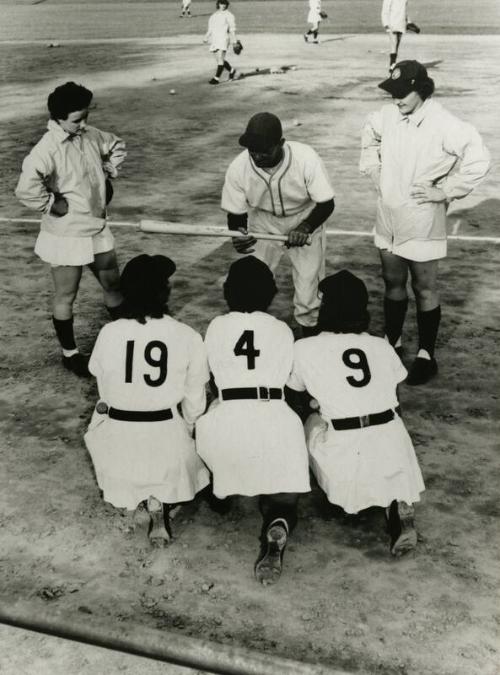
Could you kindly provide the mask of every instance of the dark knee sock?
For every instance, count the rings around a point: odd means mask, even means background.
[[[391,345],[396,345],[397,341],[401,337],[406,314],[408,305],[408,299],[397,301],[386,298],[384,298],[385,333],[387,336]]]
[[[316,30],[312,31],[312,32],[314,39],[317,39],[318,35],[318,30]]]
[[[223,71],[224,67],[223,65],[218,65],[220,66],[217,66],[216,74],[215,76],[219,79]]]
[[[391,53],[390,52],[389,58],[390,56],[390,66],[391,66],[396,63],[397,59],[397,53],[395,52]]]
[[[435,309],[427,311],[417,311],[417,321],[419,340],[419,349],[425,349],[432,358],[434,355],[435,345],[437,337],[441,316],[441,307],[438,305]]]
[[[73,327],[73,318],[65,320],[59,320],[52,316],[52,319],[56,334],[62,348],[68,350],[72,350],[76,349]]]
[[[231,71],[232,69],[231,65],[226,61],[224,61],[223,66],[226,70]]]
[[[259,508],[263,518],[262,529],[263,538],[269,526],[274,520],[281,518],[287,522],[289,534],[294,530],[298,520],[298,499],[295,495],[291,495],[281,499],[276,495],[262,495],[259,500]]]

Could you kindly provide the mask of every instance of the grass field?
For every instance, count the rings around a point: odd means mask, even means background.
[[[102,502],[82,438],[96,399],[95,384],[75,380],[61,369],[50,322],[51,287],[45,266],[33,255],[36,227],[0,222],[3,245],[1,252],[0,318],[4,327],[0,435],[1,496],[0,543],[2,550],[1,601],[21,607],[34,616],[55,616],[70,625],[88,622],[132,636],[140,629],[168,637],[170,631],[359,673],[390,675],[496,675],[500,672],[497,605],[499,536],[498,479],[500,472],[498,449],[498,244],[452,240],[441,273],[443,320],[438,349],[440,376],[424,389],[403,388],[402,403],[428,489],[417,512],[420,542],[416,555],[397,561],[390,559],[380,514],[370,512],[353,519],[326,512],[317,488],[301,502],[301,520],[287,553],[285,573],[277,587],[263,590],[252,579],[259,521],[254,501],[241,500],[226,518],[212,514],[203,502],[190,505],[174,523],[176,539],[168,550],[151,552],[143,532],[131,530],[127,519]],[[178,3],[69,3],[49,0],[38,5],[0,3],[0,122],[0,216],[31,216],[15,200],[13,192],[23,157],[44,131],[46,94],[60,82],[75,78],[96,92],[91,124],[120,133],[130,152],[117,185],[110,218],[134,221],[144,217],[224,224],[219,202],[224,170],[239,149],[236,141],[251,113],[268,108],[283,118],[286,138],[310,142],[323,157],[336,192],[336,209],[329,226],[363,232],[373,225],[375,194],[358,172],[359,134],[365,116],[385,100],[376,85],[387,73],[386,36],[379,31],[379,1],[324,2],[331,18],[324,24],[319,47],[303,44],[305,2],[232,2],[246,50],[234,62],[242,72],[279,65],[297,65],[286,74],[254,76],[226,86],[208,87],[214,64],[201,40],[212,3],[194,1],[192,21],[178,19]],[[497,2],[423,2],[411,14],[425,31],[403,37],[401,56],[426,62],[443,105],[479,128],[493,156],[492,173],[476,193],[452,206],[449,227],[454,234],[498,236],[500,167],[498,130],[500,37]],[[219,281],[234,255],[230,245],[207,239],[156,237],[115,230],[120,264],[142,251],[168,253],[178,264],[171,305],[175,315],[203,332],[211,318],[224,310]],[[2,631],[1,672],[99,675],[104,672],[176,673],[156,664],[103,655],[24,634]],[[377,256],[370,239],[345,236],[329,239],[328,272],[347,267],[364,278],[370,290],[374,333],[381,333],[382,286]],[[82,349],[89,351],[106,315],[92,277],[86,273],[76,308],[76,329]],[[285,263],[278,274],[279,294],[272,312],[290,321],[291,278]],[[408,322],[407,360],[413,350],[414,306]]]

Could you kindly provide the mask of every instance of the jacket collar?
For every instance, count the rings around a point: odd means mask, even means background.
[[[418,127],[433,108],[435,104],[430,98],[423,102],[422,106],[415,112],[409,115],[404,115],[400,113],[400,121],[404,121],[412,124]]]
[[[77,134],[72,135],[67,132],[53,119],[49,119],[47,125],[48,130],[54,137],[58,142],[62,143],[75,137],[81,135],[86,131],[85,127]]]

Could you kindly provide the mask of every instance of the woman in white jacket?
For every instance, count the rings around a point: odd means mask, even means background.
[[[226,59],[226,53],[230,45],[236,43],[236,25],[234,15],[228,10],[229,0],[217,0],[216,5],[216,11],[210,16],[208,24],[208,29],[203,42],[210,42],[209,50],[214,53],[217,65],[215,76],[209,80],[209,84],[216,85],[220,83],[220,77],[225,68],[229,73],[229,79],[235,79],[236,71],[229,63]]]

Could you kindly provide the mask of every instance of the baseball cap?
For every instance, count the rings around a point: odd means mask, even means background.
[[[240,145],[247,148],[251,151],[260,152],[264,152],[280,142],[283,133],[281,123],[278,117],[271,113],[266,112],[262,112],[254,115],[249,121],[245,132],[239,139]]]
[[[120,287],[125,298],[142,299],[155,294],[161,289],[166,287],[168,278],[173,275],[176,269],[175,263],[168,257],[161,255],[152,255],[142,254],[133,258],[125,265],[120,278]]]
[[[344,316],[357,316],[361,310],[365,310],[368,304],[368,291],[363,281],[347,270],[341,270],[340,272],[326,277],[320,282],[318,287],[323,296],[324,301],[338,314]]]
[[[274,276],[268,265],[259,259],[251,255],[246,256],[238,259],[231,264],[225,283],[231,286],[240,287],[248,287],[250,290],[256,286],[270,284],[274,285]]]
[[[378,87],[386,91],[396,98],[403,98],[416,89],[415,87],[429,79],[426,68],[416,60],[405,60],[396,64],[389,78],[380,83]]]

